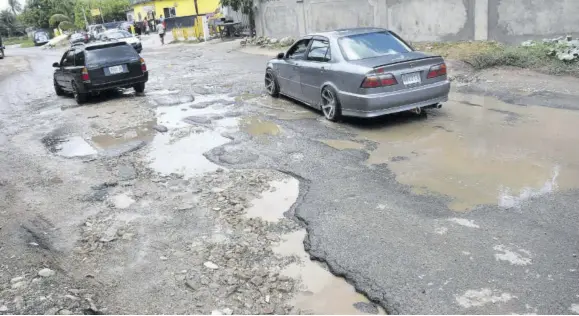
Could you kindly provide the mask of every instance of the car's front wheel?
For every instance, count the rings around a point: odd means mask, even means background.
[[[266,90],[270,96],[274,97],[278,97],[279,95],[279,86],[275,75],[271,69],[266,70],[265,81],[265,86]]]
[[[145,83],[143,82],[144,83],[139,83],[133,86],[133,87],[135,91],[135,92],[139,93],[143,93],[145,89]]]
[[[78,89],[78,88],[75,82],[72,83],[73,95],[78,105],[84,104],[87,100],[87,94],[79,92]]]
[[[341,105],[337,96],[337,94],[333,88],[327,86],[322,89],[321,98],[322,96],[322,104],[321,104],[323,115],[324,113],[325,118],[331,121],[338,121],[341,117]]]
[[[64,95],[64,91],[62,89],[58,84],[55,79],[53,80],[54,88],[55,92],[57,96],[61,96]]]

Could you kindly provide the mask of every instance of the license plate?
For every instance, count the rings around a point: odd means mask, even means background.
[[[415,72],[417,73],[403,74],[402,76],[402,80],[405,86],[406,85],[413,85],[420,84],[421,82],[421,77],[419,72]]]
[[[124,72],[124,67],[121,65],[117,66],[113,66],[108,68],[111,75],[122,73]]]

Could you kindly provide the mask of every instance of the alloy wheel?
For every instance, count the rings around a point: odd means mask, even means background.
[[[275,81],[272,77],[271,74],[267,73],[265,77],[265,87],[267,91],[270,95],[274,94],[275,88]]]
[[[332,120],[336,114],[336,99],[333,92],[332,91],[328,89],[324,89],[322,92],[322,110],[324,114],[327,119]]]

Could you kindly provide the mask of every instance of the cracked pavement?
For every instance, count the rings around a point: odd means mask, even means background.
[[[452,98],[442,109],[429,111],[426,118],[407,113],[370,120],[350,119],[340,123],[326,122],[319,113],[295,102],[266,96],[263,90],[264,67],[268,57],[238,51],[238,42],[145,48],[143,55],[151,73],[144,97],[127,90],[100,96],[79,108],[72,99],[53,95],[50,64],[59,58],[59,52],[12,48],[3,62],[18,60],[18,70],[1,74],[0,139],[0,205],[2,220],[0,231],[0,313],[172,313],[261,314],[312,313],[497,314],[524,313],[561,314],[579,313],[579,208],[579,190],[578,107],[572,102],[579,97],[579,79],[551,77],[508,68],[471,73],[455,64]],[[43,267],[57,272],[49,277],[38,276]]]

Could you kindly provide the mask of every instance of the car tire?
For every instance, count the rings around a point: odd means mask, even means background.
[[[62,89],[58,84],[55,79],[54,81],[54,89],[57,96],[62,96],[64,95],[64,91]]]
[[[265,77],[265,88],[269,95],[275,98],[279,97],[280,88],[276,77],[272,69],[267,69]]]
[[[326,86],[322,88],[321,95],[322,99],[321,108],[325,118],[330,121],[336,122],[340,120],[342,116],[341,113],[341,104],[339,100],[338,95],[334,89],[330,86]]]
[[[2,49],[0,49],[0,59],[4,59],[5,55],[4,54],[4,50]]]
[[[82,105],[82,104],[86,103],[87,99],[87,94],[78,92],[78,88],[75,82],[72,82],[73,95],[78,105]]]
[[[145,83],[143,82],[144,83],[139,83],[133,86],[134,89],[136,93],[143,93],[145,89]]]

